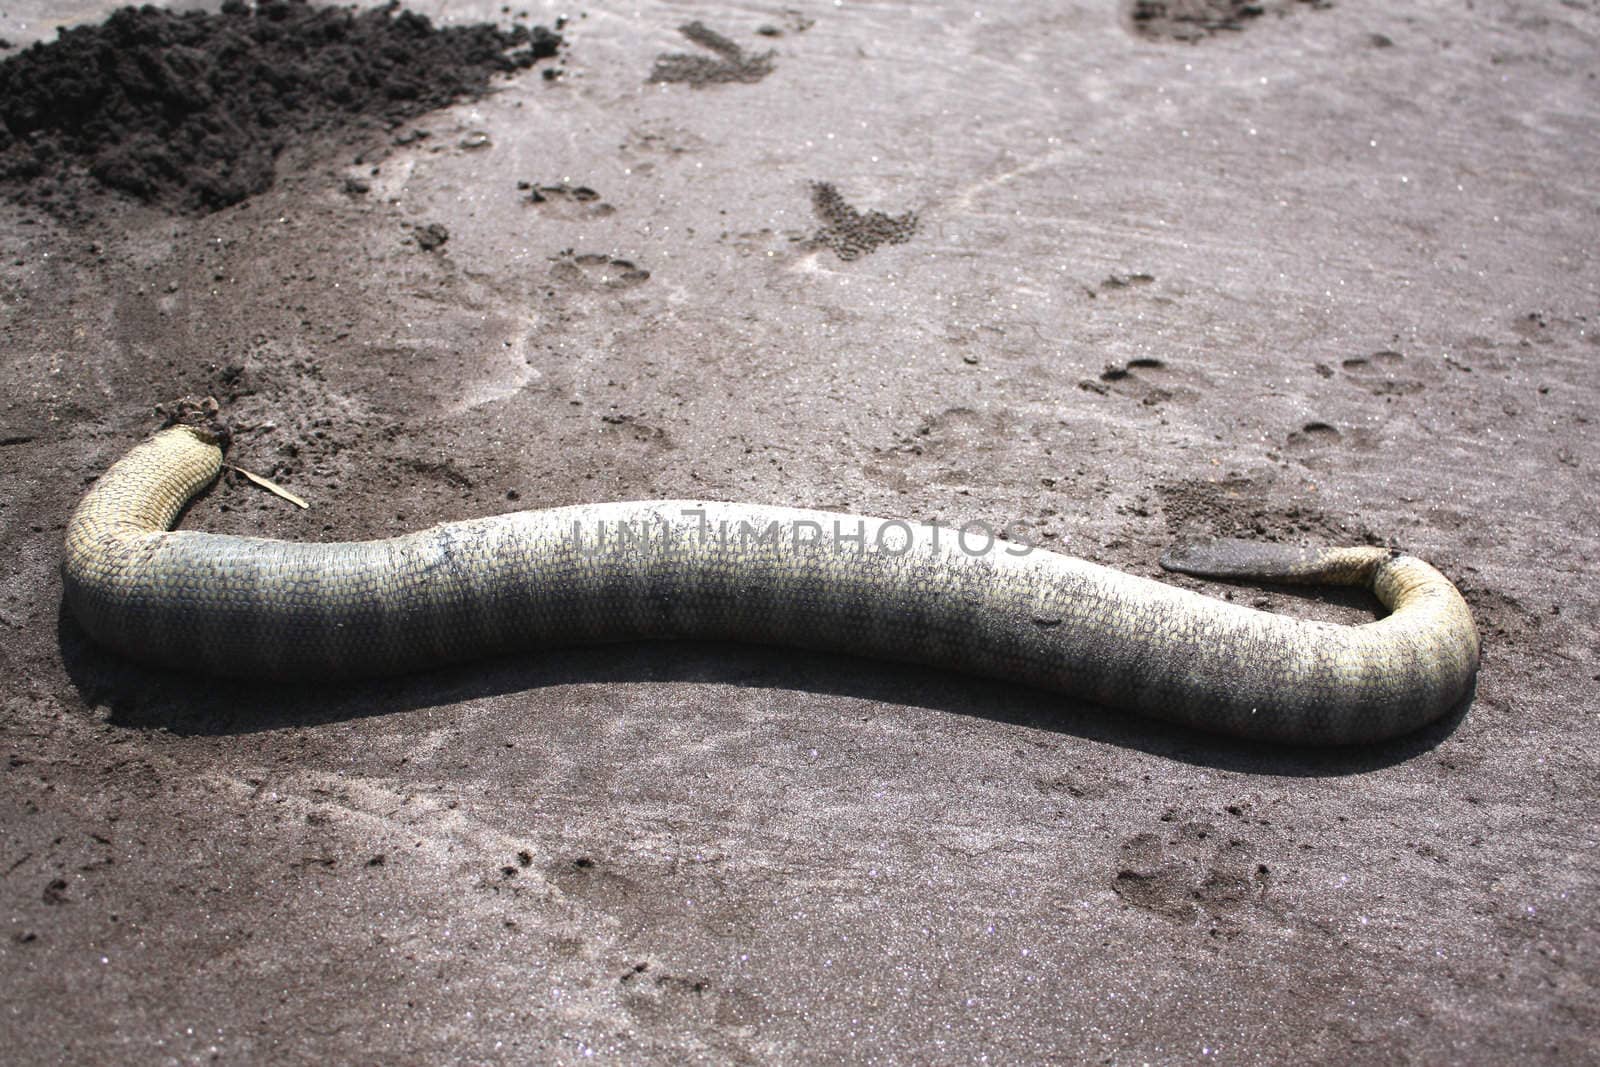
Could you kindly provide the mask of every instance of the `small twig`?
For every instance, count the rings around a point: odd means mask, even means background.
[[[250,481],[302,509],[309,509],[309,504],[304,499],[278,485],[269,479],[229,463],[227,466]]]

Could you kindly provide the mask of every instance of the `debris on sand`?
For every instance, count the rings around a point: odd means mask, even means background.
[[[910,240],[918,227],[918,218],[914,210],[893,216],[877,210],[862,213],[846,202],[835,186],[828,182],[814,182],[811,187],[813,209],[823,226],[811,239],[814,244],[831,248],[841,260],[850,261],[871,253],[883,244],[900,244]]]
[[[697,21],[680,26],[680,32],[691,41],[713,54],[668,53],[658,56],[649,81],[655,83],[684,83],[700,88],[715,84],[759,82],[774,70],[774,51],[755,54],[748,53],[735,42]]]
[[[307,132],[368,124],[387,126],[488,90],[491,76],[519,71],[557,52],[562,37],[544,27],[517,25],[506,31],[488,23],[442,28],[396,4],[363,11],[313,5],[304,0],[227,1],[218,13],[168,11],[150,7],[120,9],[101,24],[62,30],[56,40],[35,45],[0,62],[0,180],[14,197],[67,215],[78,213],[80,197],[97,184],[180,213],[206,213],[234,204],[271,186],[277,154]]]

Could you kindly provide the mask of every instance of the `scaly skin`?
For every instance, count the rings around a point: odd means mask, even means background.
[[[452,523],[386,540],[315,545],[169,529],[187,503],[219,475],[222,447],[203,429],[177,425],[136,446],[92,487],[68,523],[64,568],[66,601],[92,638],[139,661],[222,675],[300,681],[390,674],[484,656],[583,643],[654,638],[728,639],[832,650],[931,664],[1034,685],[1221,733],[1294,743],[1341,744],[1376,741],[1414,730],[1469,698],[1478,666],[1478,638],[1469,610],[1451,583],[1423,561],[1379,548],[1305,550],[1230,541],[1181,546],[1163,564],[1190,573],[1369,586],[1392,613],[1370,624],[1345,626],[1272,615],[1053,553],[931,526],[819,511],[700,501],[629,502],[558,508]]]

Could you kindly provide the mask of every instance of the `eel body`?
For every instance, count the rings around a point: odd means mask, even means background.
[[[1367,586],[1391,612],[1375,622],[1352,626],[1286,618],[973,531],[812,510],[684,500],[583,505],[456,522],[380,541],[314,544],[169,529],[191,499],[219,476],[223,448],[206,429],[175,425],[136,446],[97,481],[71,517],[66,534],[63,587],[69,609],[92,639],[143,662],[228,676],[301,681],[391,674],[484,656],[585,643],[656,638],[731,639],[839,651],[923,663],[1024,683],[1217,732],[1301,744],[1368,743],[1412,731],[1470,698],[1478,663],[1478,636],[1468,607],[1450,581],[1423,561],[1379,547],[1309,550],[1237,541],[1198,542],[1167,553],[1167,568],[1212,576]]]

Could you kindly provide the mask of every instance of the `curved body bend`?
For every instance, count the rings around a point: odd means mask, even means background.
[[[1193,573],[1369,586],[1392,613],[1370,624],[1347,626],[1281,617],[1053,553],[920,524],[801,509],[696,501],[625,502],[559,508],[457,522],[381,541],[317,544],[170,530],[186,503],[219,475],[223,451],[207,432],[178,425],[139,444],[97,481],[68,522],[64,568],[65,597],[74,615],[93,639],[140,661],[222,675],[289,680],[381,675],[527,649],[619,640],[684,637],[772,643],[914,661],[1022,682],[1222,733],[1296,743],[1332,744],[1374,741],[1405,733],[1443,714],[1470,695],[1478,663],[1478,638],[1468,607],[1450,582],[1423,561],[1378,548],[1308,551],[1238,542],[1203,543],[1175,552],[1166,565]]]

